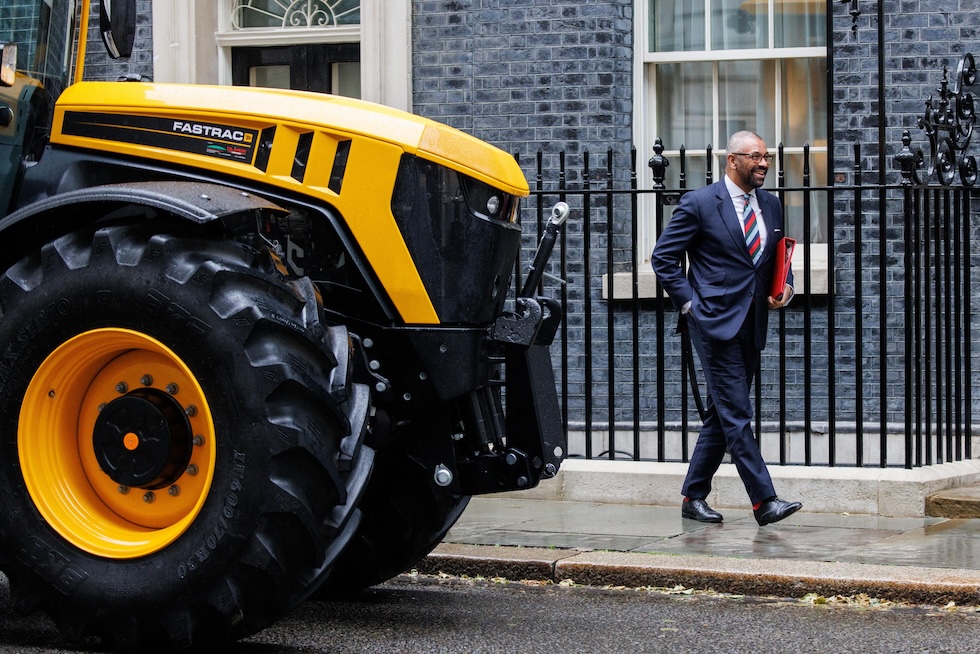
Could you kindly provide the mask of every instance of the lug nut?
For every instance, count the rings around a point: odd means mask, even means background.
[[[166,386],[166,392],[171,395],[178,394],[179,388],[176,383],[171,383]]]
[[[153,379],[151,375],[145,373],[140,379],[141,384],[145,386],[149,386],[153,384]]]
[[[198,434],[193,437],[192,442],[194,446],[198,446],[199,447],[203,445],[205,441],[204,437],[202,435]]]
[[[153,492],[149,491],[144,494],[143,499],[144,503],[150,504],[154,502],[155,500],[155,495]]]
[[[125,394],[128,390],[128,385],[124,382],[118,382],[115,388],[117,392],[121,394]]]
[[[189,464],[186,469],[187,474],[191,476],[196,476],[199,472],[199,467],[195,464]]]
[[[171,485],[168,490],[168,494],[173,497],[175,497],[179,495],[180,494],[180,490],[179,486],[175,485]]]
[[[197,415],[197,407],[194,405],[189,405],[185,410],[186,415],[189,417],[193,417]]]
[[[118,493],[121,494],[125,495],[129,493],[130,489],[128,486],[123,485],[119,485],[117,488]]]

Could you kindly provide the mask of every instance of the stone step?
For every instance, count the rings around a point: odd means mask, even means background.
[[[950,518],[980,518],[980,485],[949,489],[927,496],[925,510],[926,516]]]

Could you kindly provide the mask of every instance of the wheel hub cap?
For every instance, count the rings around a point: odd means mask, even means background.
[[[173,484],[181,475],[190,461],[193,444],[190,422],[178,402],[164,392],[154,389],[136,389],[106,405],[96,420],[93,436],[93,448],[101,470],[119,485],[154,490]]]

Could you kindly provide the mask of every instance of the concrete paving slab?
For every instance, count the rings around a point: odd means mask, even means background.
[[[759,527],[747,511],[727,510],[724,524],[707,524],[680,519],[678,506],[624,505],[499,497],[476,497],[446,539],[418,567],[419,572],[544,581],[623,586],[687,587],[732,593],[792,597],[815,593],[826,596],[865,594],[876,598],[930,604],[955,603],[980,606],[980,519],[904,518],[800,512],[777,524]]]
[[[950,568],[959,569],[980,567],[980,535],[953,529],[939,530],[927,528],[919,530],[914,530],[856,548],[845,549],[836,556],[837,560],[864,563],[876,563],[886,561],[895,566],[918,566],[923,565],[938,568]],[[975,523],[969,527],[974,531],[979,531]]]
[[[842,528],[838,527],[813,527],[778,524],[760,528],[754,523],[742,522],[717,525],[713,528],[649,544],[635,551],[692,554],[714,556],[733,556],[749,558],[778,558],[786,560],[833,561],[841,549],[856,547],[877,542],[889,536],[898,535],[899,531]]]

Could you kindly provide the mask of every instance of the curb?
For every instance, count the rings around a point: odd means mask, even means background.
[[[944,605],[954,601],[957,605],[980,606],[980,571],[973,570],[833,562],[818,562],[621,552],[472,545],[443,543],[414,567],[419,573],[491,578],[501,577],[513,580],[549,581],[555,583],[566,581],[592,586],[661,587],[671,588],[677,586],[741,595],[798,598],[811,593],[827,597],[863,594],[876,599],[927,605]]]

